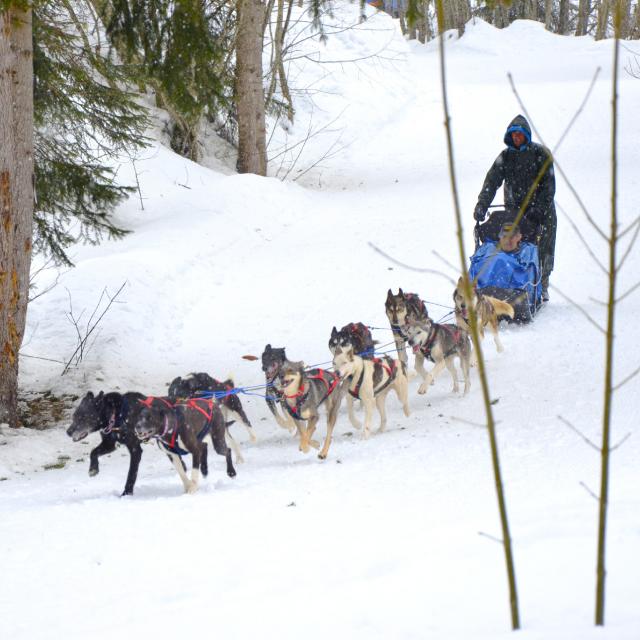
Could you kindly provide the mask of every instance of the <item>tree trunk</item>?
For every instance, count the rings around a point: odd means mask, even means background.
[[[545,0],[545,26],[546,30],[551,31],[552,22],[553,14],[553,0]]]
[[[524,7],[524,19],[534,20],[534,21],[538,19],[538,8],[536,0],[526,0]]]
[[[239,0],[237,4],[238,24],[236,46],[236,98],[239,142],[237,168],[239,173],[253,173],[266,176],[267,163],[266,146],[265,102],[262,75],[263,24],[265,10],[263,2],[259,0]]]
[[[558,28],[557,32],[562,35],[566,35],[568,33],[569,13],[569,0],[560,0],[559,5],[559,9]]]
[[[608,25],[608,20],[610,12],[610,0],[601,0],[600,5],[598,10],[597,21],[597,26],[595,38],[597,40],[605,39]]]
[[[23,10],[10,6],[0,13],[0,320],[0,423],[7,423],[12,427],[18,427],[17,404],[17,393],[19,350],[23,339],[28,298],[29,274],[31,258],[34,199],[33,184],[33,63],[31,10]]]
[[[578,9],[578,16],[576,29],[575,36],[583,36],[587,34],[587,27],[589,14],[591,9],[590,4],[590,0],[579,0]]]

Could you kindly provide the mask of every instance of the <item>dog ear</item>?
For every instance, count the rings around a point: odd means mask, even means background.
[[[102,399],[104,395],[104,392],[102,391],[101,390],[96,398],[98,400]]]
[[[399,289],[399,293],[398,295],[403,298],[404,298],[404,294],[402,289],[400,287]]]
[[[392,290],[390,289],[388,289],[387,300],[389,300],[393,298]]]
[[[334,325],[332,329],[331,336],[332,338],[339,333]]]
[[[270,342],[269,344],[267,344],[265,348],[265,352],[270,352],[272,349]]]

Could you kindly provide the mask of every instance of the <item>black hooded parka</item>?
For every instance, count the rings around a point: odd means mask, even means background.
[[[496,159],[487,174],[476,205],[476,219],[483,217],[494,198],[499,187],[504,181],[504,203],[507,210],[511,210],[516,215],[544,165],[550,157],[550,152],[546,147],[531,141],[531,128],[525,117],[519,114],[510,123],[504,135],[504,141],[507,146]],[[539,247],[542,277],[546,279],[553,269],[557,220],[554,201],[555,189],[555,178],[552,160],[535,189],[524,213],[523,217],[531,226],[540,228],[541,232]],[[520,131],[525,137],[525,142],[517,149],[513,143],[512,136],[513,131]]]

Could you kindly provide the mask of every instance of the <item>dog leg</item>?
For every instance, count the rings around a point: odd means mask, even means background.
[[[305,454],[309,452],[310,446],[313,446],[311,439],[312,434],[315,430],[317,421],[318,421],[318,416],[313,416],[308,419],[306,427],[302,426],[299,427],[300,437],[300,442],[299,449]],[[313,441],[318,447],[313,448],[319,448],[317,441]]]
[[[494,341],[496,346],[497,352],[501,353],[504,349],[499,337],[498,324],[497,320],[491,320],[490,323],[490,329],[493,335]]]
[[[137,476],[139,465],[142,455],[142,449],[139,441],[135,442],[127,442],[127,448],[129,449],[130,457],[130,464],[125,486],[122,496],[128,495],[132,495]]]
[[[185,472],[183,464],[180,456],[171,452],[167,452],[167,454],[179,475],[182,481],[184,488],[185,493],[190,493],[189,488],[190,490],[191,482]]]
[[[426,394],[429,386],[435,382],[435,380],[445,367],[444,359],[440,359],[442,360],[438,360],[432,370],[426,375],[426,379],[418,389],[418,393],[422,395]]]
[[[363,438],[368,439],[371,433],[371,429],[373,417],[373,412],[375,405],[373,390],[372,388],[368,388],[370,384],[365,384],[361,387],[360,394],[360,398],[363,404],[365,413],[363,433]]]
[[[400,332],[399,328],[395,328],[392,326],[393,333],[395,345],[397,350],[398,356],[403,365],[408,372],[408,357],[405,348],[405,338]]]
[[[230,446],[235,454],[236,458],[236,462],[240,464],[244,463],[245,461],[241,453],[239,446],[235,440],[231,435],[228,429],[229,428],[225,428],[225,440],[228,446]]]
[[[460,362],[464,378],[464,396],[468,393],[470,389],[470,360],[467,353],[467,355],[460,355]]]
[[[89,476],[92,477],[99,473],[99,462],[98,460],[100,456],[113,452],[115,450],[117,441],[113,434],[108,435],[103,435],[101,443],[91,451],[90,456]]]
[[[348,393],[347,402],[348,416],[351,424],[354,428],[360,430],[362,427],[362,425],[355,415],[354,398]]]
[[[428,384],[429,375],[424,366],[425,358],[421,353],[417,353],[415,359],[415,366],[416,370],[423,380],[423,382],[419,388],[418,393],[422,394],[426,393],[426,389],[429,384],[434,384],[432,379]]]
[[[386,397],[388,392],[388,388],[375,398],[375,403],[378,411],[380,415],[380,421],[379,432],[383,432],[386,427]]]
[[[457,376],[457,372],[454,363],[454,356],[448,356],[444,361],[446,367],[450,374],[452,378],[453,383],[453,387],[452,392],[455,393],[459,393],[459,385]]]
[[[408,379],[400,371],[397,375],[395,382],[394,380],[393,388],[398,398],[402,405],[405,416],[410,417],[410,410],[408,398]]]

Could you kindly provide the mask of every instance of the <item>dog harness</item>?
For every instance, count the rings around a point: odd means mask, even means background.
[[[454,354],[461,343],[462,332],[458,327],[454,328],[448,325],[438,324],[434,323],[427,339],[427,342],[423,345],[416,345],[423,356],[433,362],[434,361],[431,355],[431,351],[437,335],[440,329],[444,330],[449,333],[454,341],[455,346],[443,355],[445,359]],[[415,346],[413,351],[416,351]]]
[[[109,435],[110,433],[119,431],[127,416],[129,409],[128,402],[125,396],[122,396],[122,400],[119,411],[114,410],[106,427],[100,430],[103,435]]]
[[[139,402],[150,409],[154,401],[158,400],[162,402],[165,406],[173,411],[176,419],[174,428],[170,430],[168,415],[165,415],[163,434],[154,436],[160,447],[166,451],[181,456],[188,455],[190,452],[180,447],[178,443],[178,439],[180,423],[180,416],[175,413],[175,408],[180,404],[192,409],[195,409],[205,417],[207,421],[197,436],[197,441],[202,441],[212,427],[214,399],[192,398],[183,403],[179,403],[173,404],[165,398],[159,397],[148,397],[144,400],[140,400]],[[198,403],[203,403],[209,407],[209,412]]]
[[[385,389],[395,380],[397,372],[396,362],[387,356],[383,359],[377,358],[371,358],[375,366],[379,366],[385,369],[388,375],[387,379],[382,386],[374,390],[374,396],[378,394]],[[364,365],[357,383],[353,389],[349,388],[349,394],[358,400],[360,396],[360,391],[364,376]]]
[[[326,388],[325,394],[318,404],[319,407],[329,396],[335,389],[339,383],[339,378],[337,374],[323,369],[313,369],[305,376],[307,380],[311,380],[315,379],[320,380],[325,384]],[[291,416],[296,419],[301,420],[302,407],[309,394],[310,388],[305,388],[304,377],[297,393],[291,395],[281,394],[286,398],[291,399],[296,398],[296,402],[294,406],[290,406],[288,402],[283,403]]]

